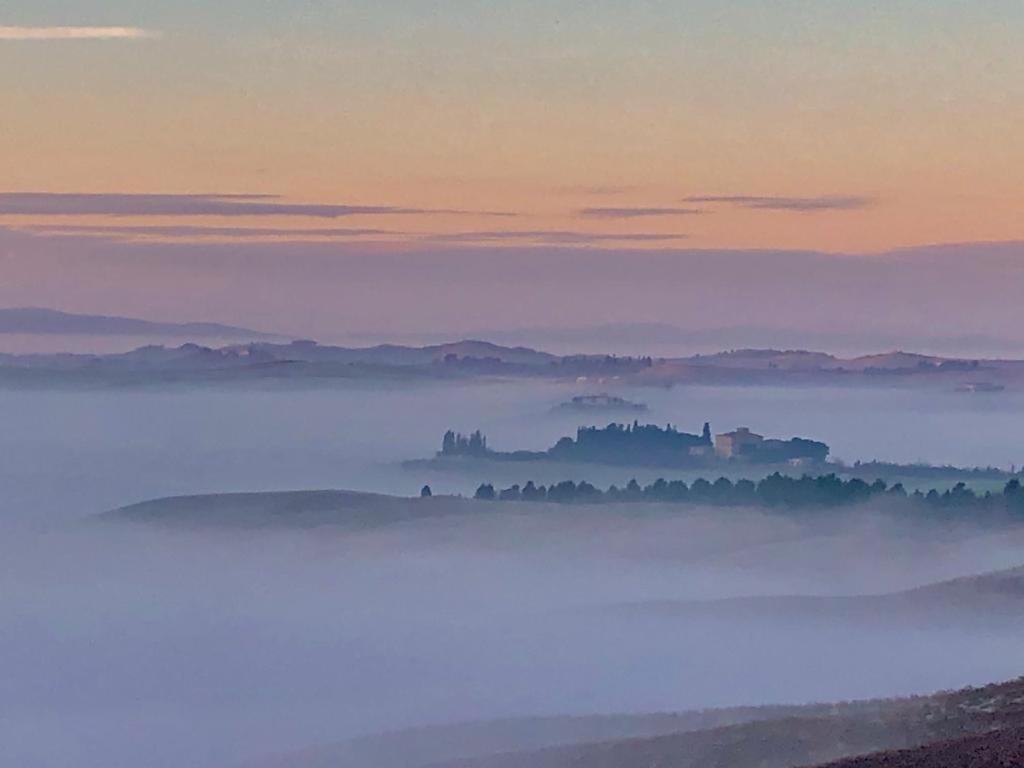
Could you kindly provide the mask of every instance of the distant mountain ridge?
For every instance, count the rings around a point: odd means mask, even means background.
[[[0,354],[0,383],[17,385],[66,384],[134,384],[161,383],[165,374],[178,383],[277,379],[319,381],[335,379],[422,380],[457,379],[468,380],[504,377],[548,379],[602,386],[609,382],[643,386],[706,385],[903,385],[913,383],[963,392],[992,393],[1024,388],[1024,360],[944,358],[897,351],[848,359],[824,352],[777,349],[744,349],[680,358],[594,354],[559,355],[527,347],[509,347],[482,340],[465,340],[419,347],[388,344],[359,348],[324,345],[312,340],[284,341],[274,337],[250,338],[254,331],[206,323],[161,324],[117,318],[67,316],[45,310],[0,310],[0,334],[103,334],[150,337],[155,344],[115,353],[72,353]],[[170,333],[195,338],[175,347],[155,343]],[[204,333],[234,342],[226,345],[196,343]]]
[[[0,308],[0,334],[105,335],[167,336],[185,338],[222,338],[271,339],[280,337],[276,335],[245,328],[209,322],[163,322],[118,316],[78,314],[45,308]]]
[[[781,347],[789,349],[829,349],[843,356],[855,356],[881,349],[893,349],[909,346],[935,355],[952,356],[967,354],[985,357],[1022,354],[1024,342],[1009,335],[1002,336],[977,333],[954,335],[911,335],[892,332],[852,331],[846,332],[786,327],[738,326],[688,328],[660,322],[632,322],[570,327],[529,327],[517,329],[477,329],[461,331],[410,333],[399,337],[365,335],[366,343],[439,343],[456,336],[488,339],[498,344],[534,346],[562,354],[571,352],[594,353],[643,354],[665,357],[678,357],[727,349]]]

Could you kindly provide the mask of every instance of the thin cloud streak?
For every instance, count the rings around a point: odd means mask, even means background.
[[[191,243],[201,243],[211,239],[248,241],[273,243],[285,238],[297,242],[319,240],[357,241],[363,238],[389,238],[395,241],[414,243],[478,244],[527,243],[541,245],[590,245],[604,243],[669,243],[686,239],[690,236],[684,233],[598,233],[563,230],[500,230],[426,234],[419,232],[370,228],[308,228],[169,225],[103,225],[60,223],[0,226],[0,232],[20,233],[38,237],[72,238],[81,237],[104,239],[114,242],[138,242],[157,241]]]
[[[489,231],[434,235],[426,239],[432,242],[463,243],[489,243],[513,241],[521,242],[526,241],[549,245],[567,245],[572,244],[581,245],[601,243],[628,242],[668,242],[686,239],[689,235],[681,233],[666,234],[658,233],[631,233],[623,234],[578,232],[574,231],[538,231]]]
[[[875,202],[872,198],[861,196],[784,197],[740,195],[721,195],[717,196],[694,196],[685,198],[683,202],[707,204],[724,203],[750,209],[780,211],[809,212],[858,210],[869,207]]]
[[[136,27],[116,26],[66,26],[46,27],[0,26],[0,41],[58,41],[81,40],[113,40],[152,39],[160,37],[159,32]]]
[[[276,195],[181,194],[66,193],[0,193],[0,216],[100,216],[123,217],[152,216],[202,216],[243,217],[282,216],[332,219],[360,215],[468,215],[508,217],[519,215],[509,212],[411,208],[398,206],[283,203]]]
[[[636,190],[636,187],[631,185],[568,185],[568,186],[555,187],[554,191],[559,194],[568,195],[582,195],[600,197],[618,196]]]
[[[697,215],[705,213],[703,210],[691,208],[625,207],[588,207],[578,211],[578,216],[586,218],[617,219],[625,219],[647,217]]]
[[[389,230],[365,228],[287,228],[179,226],[120,226],[61,224],[33,225],[12,228],[20,231],[41,235],[106,237],[120,239],[155,238],[182,239],[218,238],[249,239],[292,237],[315,238],[353,238],[375,236],[404,236],[405,233]]]

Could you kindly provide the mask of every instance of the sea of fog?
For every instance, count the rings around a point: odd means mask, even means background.
[[[896,624],[842,625],[791,618],[685,617],[622,608],[651,602],[773,594],[857,594],[901,589],[1024,563],[1024,537],[1019,530],[956,529],[885,521],[866,512],[853,520],[815,524],[762,514],[713,509],[638,517],[624,511],[531,513],[528,508],[477,518],[444,518],[345,534],[330,528],[307,531],[178,531],[94,524],[89,516],[123,504],[170,494],[341,487],[406,494],[417,492],[425,477],[402,469],[399,460],[431,455],[446,428],[485,430],[496,448],[544,448],[575,427],[578,419],[548,413],[576,390],[554,384],[491,384],[469,386],[0,392],[0,736],[5,764],[49,768],[220,767],[291,749],[392,728],[508,716],[663,711],[726,705],[844,699],[925,691],[1016,676],[1024,669],[1020,629],[951,621],[938,628]],[[718,430],[745,424],[767,434],[824,438],[841,458],[1001,465],[1020,461],[1024,401],[1012,394],[988,397],[878,390],[679,388],[623,392],[652,406],[651,420],[697,430],[706,419]],[[449,476],[437,492],[467,492],[483,478]]]
[[[344,488],[405,494],[417,492],[428,476],[401,470],[401,460],[432,456],[445,429],[483,430],[497,450],[544,449],[582,424],[614,419],[550,413],[551,408],[579,390],[571,385],[542,383],[494,384],[468,386],[374,387],[341,386],[318,389],[208,389],[49,391],[0,390],[0,519],[64,520],[163,495],[242,490]],[[874,459],[1005,467],[1024,463],[1024,393],[976,394],[883,389],[712,387],[629,390],[621,394],[652,406],[644,420],[698,432],[706,419],[717,432],[744,425],[769,436],[810,436],[830,443],[834,457],[849,461]],[[441,492],[469,492],[481,478],[451,477],[442,478]]]

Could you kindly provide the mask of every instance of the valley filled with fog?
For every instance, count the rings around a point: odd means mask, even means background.
[[[152,497],[208,492],[335,488],[404,494],[417,493],[423,483],[433,481],[440,493],[469,493],[485,478],[423,475],[401,469],[401,461],[433,456],[446,429],[483,431],[494,448],[543,450],[581,425],[636,418],[632,415],[587,415],[552,413],[552,408],[582,390],[572,384],[540,381],[468,384],[287,386],[198,388],[0,390],[1,520],[40,523],[69,520]],[[651,407],[640,421],[675,425],[685,431],[698,431],[705,420],[718,432],[744,425],[768,435],[799,435],[824,440],[832,447],[832,456],[847,462],[873,460],[1008,468],[1023,463],[1024,395],[1010,391],[992,395],[888,388],[654,387],[626,389],[626,395]]]
[[[509,717],[664,712],[752,704],[802,703],[915,693],[1015,677],[1024,666],[1016,602],[986,614],[960,600],[911,611],[903,600],[846,608],[796,610],[782,597],[882,595],[1024,564],[1024,527],[895,517],[873,508],[796,515],[692,506],[465,505],[435,497],[427,515],[386,525],[291,527],[155,526],[99,519],[95,515],[127,504],[170,495],[339,488],[412,497],[428,481],[436,494],[466,493],[490,478],[401,467],[402,460],[432,456],[445,429],[483,430],[495,447],[544,449],[586,421],[550,410],[579,390],[565,383],[505,383],[464,385],[0,391],[0,658],[0,742],[12,766],[234,766],[277,753],[393,729]],[[745,424],[767,434],[802,435],[828,441],[836,458],[1004,466],[1023,461],[1024,402],[1016,392],[985,396],[889,389],[677,388],[625,391],[652,408],[641,420],[697,431],[706,419],[719,431]],[[737,609],[732,598],[766,598],[755,610]],[[355,500],[372,514],[379,499]]]

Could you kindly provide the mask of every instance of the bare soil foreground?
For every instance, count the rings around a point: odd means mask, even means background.
[[[926,746],[914,749],[880,753],[841,761],[832,764],[826,768],[1015,768],[1024,765],[1024,729],[1011,729]]]

